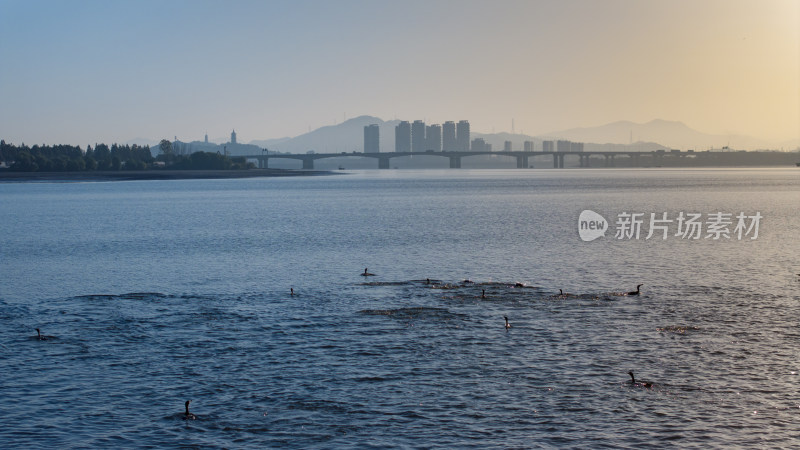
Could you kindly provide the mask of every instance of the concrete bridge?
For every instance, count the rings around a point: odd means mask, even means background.
[[[611,152],[594,151],[586,152],[541,152],[519,151],[477,151],[443,152],[394,152],[360,153],[355,152],[290,154],[286,153],[271,154],[266,151],[260,155],[249,155],[243,156],[250,160],[258,160],[258,168],[269,168],[269,159],[293,159],[302,161],[302,168],[309,170],[314,169],[314,161],[327,158],[348,157],[374,158],[378,160],[378,169],[389,169],[391,158],[411,156],[435,156],[449,158],[449,168],[461,168],[461,162],[462,158],[479,155],[500,155],[516,158],[516,168],[529,168],[529,158],[551,155],[553,160],[553,168],[563,168],[565,156],[577,156],[579,160],[579,167],[589,167],[590,156],[600,155],[605,158],[603,167],[615,167],[615,158],[619,156],[631,158],[629,166],[638,167],[642,156],[647,156],[656,167],[665,156],[687,156],[693,153],[675,151],[627,152],[623,151]]]

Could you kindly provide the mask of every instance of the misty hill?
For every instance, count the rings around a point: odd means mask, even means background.
[[[546,134],[547,136],[581,142],[588,142],[600,144],[627,144],[638,141],[655,142],[670,148],[704,150],[710,148],[721,148],[726,145],[736,149],[760,149],[775,148],[771,143],[753,137],[738,135],[715,135],[703,133],[695,130],[678,121],[669,121],[657,119],[643,124],[627,121],[619,121],[596,127],[576,128]]]
[[[392,121],[386,122],[376,117],[364,115],[347,120],[340,124],[322,127],[296,137],[279,140],[263,141],[254,141],[250,143],[266,147],[272,150],[291,153],[305,153],[312,150],[318,153],[357,152],[363,152],[363,130],[366,125],[377,124],[380,128],[380,143],[381,151],[394,151],[394,129],[399,121]]]

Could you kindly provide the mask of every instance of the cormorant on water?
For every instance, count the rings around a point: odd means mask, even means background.
[[[560,294],[558,295],[562,296],[565,295],[562,289],[559,289]]]
[[[364,273],[360,274],[363,276],[374,276],[374,274],[368,272],[367,268],[365,268]]]
[[[40,340],[47,340],[48,338],[48,336],[42,335],[39,328],[34,329],[37,331],[37,339]]]
[[[637,286],[636,291],[632,291],[627,293],[627,295],[640,295],[640,287],[644,284],[640,284],[638,285]]]
[[[485,295],[485,289],[482,289],[482,293],[481,298],[485,299],[486,298]]]
[[[523,283],[517,282],[515,283],[515,287],[524,287],[525,285]]]
[[[507,330],[512,327],[511,326],[508,320],[507,316],[504,316],[505,322],[505,327]]]
[[[634,374],[631,370],[627,373],[630,375],[631,379],[631,383],[635,385],[638,384],[646,388],[652,388],[653,384],[649,382],[641,381],[637,383],[635,379]]]
[[[187,420],[196,420],[197,416],[189,412],[189,405],[191,402],[191,400],[187,400],[185,403],[185,408],[184,419]]]
[[[290,288],[290,295],[292,296],[294,295],[293,288]]]

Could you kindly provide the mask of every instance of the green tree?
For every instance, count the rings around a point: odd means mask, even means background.
[[[163,155],[171,155],[172,153],[172,146],[171,142],[163,138],[160,142],[159,147]]]

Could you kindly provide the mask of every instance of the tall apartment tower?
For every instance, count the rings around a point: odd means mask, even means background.
[[[556,143],[556,148],[558,152],[569,152],[571,149],[571,142],[567,140],[558,140]]]
[[[232,144],[236,144],[237,142],[237,138],[235,130],[233,130],[231,134],[231,138],[230,141]]]
[[[407,121],[402,121],[396,126],[395,131],[395,152],[411,152],[411,124]]]
[[[424,152],[426,145],[426,138],[425,134],[426,130],[426,126],[424,122],[420,120],[415,120],[411,126],[411,152]]]
[[[426,128],[426,146],[425,150],[431,150],[437,152],[442,151],[442,127],[436,123],[435,125],[431,125]]]
[[[534,151],[534,142],[532,141],[524,141],[524,151],[526,152],[530,152]]]
[[[504,151],[510,152],[511,150],[512,152],[512,142],[510,141],[504,141]]]
[[[468,120],[462,120],[458,122],[456,129],[456,144],[458,151],[470,151],[470,126]]]
[[[380,151],[379,148],[379,125],[375,124],[371,124],[364,127],[364,153],[377,153]]]
[[[542,142],[543,146],[543,152],[553,152],[554,150],[554,141],[544,141]]]
[[[442,128],[443,150],[447,152],[457,151],[456,128],[456,124],[452,121],[448,121],[443,124]]]

